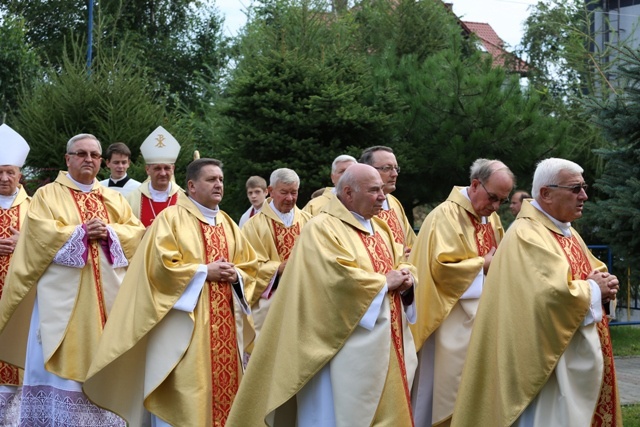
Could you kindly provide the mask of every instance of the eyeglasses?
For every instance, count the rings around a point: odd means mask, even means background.
[[[92,160],[98,160],[102,158],[101,153],[95,152],[76,151],[78,152],[70,152],[66,154],[70,155],[74,155],[80,158],[84,159],[90,156]]]
[[[577,184],[572,186],[568,186],[558,185],[553,184],[547,185],[547,187],[552,188],[560,188],[569,189],[572,193],[576,194],[580,194],[581,190],[587,191],[589,186],[585,183],[580,183],[582,184]]]
[[[483,189],[484,189],[488,196],[488,200],[492,203],[494,203],[499,202],[501,205],[509,202],[509,198],[500,199],[496,194],[489,192],[481,181],[479,181]]]
[[[398,173],[400,173],[401,169],[399,166],[395,166],[387,165],[386,166],[380,167],[373,167],[376,169],[381,171],[385,173],[388,173],[392,171],[390,170],[394,170]]]

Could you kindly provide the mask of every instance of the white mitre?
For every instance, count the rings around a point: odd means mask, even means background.
[[[165,129],[161,126],[159,126],[147,137],[140,147],[140,150],[146,164],[174,164],[178,156],[180,149],[180,145],[174,137]]]
[[[0,127],[0,165],[10,165],[19,167],[23,167],[30,149],[30,148],[25,139],[8,125],[2,124]]]

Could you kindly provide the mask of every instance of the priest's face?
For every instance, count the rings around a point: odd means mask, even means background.
[[[174,164],[163,164],[159,163],[157,164],[149,164],[145,165],[146,172],[150,179],[153,189],[161,191],[167,190],[174,174]]]
[[[384,185],[383,189],[385,194],[392,193],[396,188],[397,180],[399,173],[398,163],[394,154],[386,151],[381,150],[373,153],[371,166],[378,171]]]
[[[291,183],[287,184],[279,182],[273,186],[269,186],[268,189],[269,193],[272,198],[275,208],[282,213],[288,213],[295,207],[298,195],[299,183]]]
[[[101,148],[99,144],[96,140],[89,138],[85,138],[77,141],[70,147],[69,151],[65,156],[66,163],[69,173],[74,180],[83,184],[91,184],[99,171],[101,162]]]
[[[331,174],[331,179],[334,186],[338,184],[337,183],[339,179],[346,170],[349,167],[356,163],[350,160],[346,160],[346,161],[336,163],[336,169]]]
[[[197,179],[188,181],[188,187],[189,195],[200,204],[210,209],[215,209],[219,204],[223,198],[224,190],[223,182],[224,178],[222,170],[218,166],[212,165],[206,165],[201,168],[200,173]]]
[[[0,166],[0,195],[5,196],[12,196],[16,192],[19,181],[21,177],[20,169],[16,166],[9,165]]]
[[[355,188],[346,188],[346,201],[345,205],[348,209],[357,213],[366,219],[370,219],[381,211],[383,204],[386,198],[385,194],[383,181],[379,174],[373,169],[359,167],[367,165],[358,165],[358,170],[356,174],[357,184]]]
[[[541,199],[540,204],[546,212],[559,221],[564,222],[571,222],[582,217],[584,204],[588,197],[584,188],[585,181],[580,173],[573,173],[563,170],[559,174],[555,183],[558,187],[544,187],[540,189]],[[577,194],[573,188],[579,189]]]
[[[477,179],[473,179],[468,189],[468,194],[472,205],[476,213],[480,216],[488,216],[499,209],[501,204],[507,203],[509,199],[509,195],[513,188],[513,180],[505,170],[499,170],[494,172],[484,183]]]

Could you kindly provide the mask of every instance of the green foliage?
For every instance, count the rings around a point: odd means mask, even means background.
[[[0,20],[0,63],[0,123],[3,123],[8,110],[17,110],[17,101],[21,90],[28,89],[33,85],[38,73],[38,59],[35,53],[25,41],[25,28],[23,20],[11,17],[5,17]]]
[[[627,82],[624,92],[605,101],[594,100],[591,105],[595,123],[603,130],[611,148],[598,150],[597,153],[606,163],[602,176],[596,181],[595,186],[602,198],[587,206],[586,215],[589,223],[594,224],[595,236],[611,246],[618,260],[618,264],[625,272],[628,265],[633,269],[633,283],[638,283],[638,271],[637,267],[640,263],[640,56],[637,51],[625,50],[626,65],[620,66],[619,73]]]
[[[625,427],[640,427],[640,404],[636,404],[634,405],[626,405],[622,406],[623,422]]]
[[[633,326],[615,326],[610,328],[610,332],[613,350],[615,357],[628,356],[640,356],[640,328]]]

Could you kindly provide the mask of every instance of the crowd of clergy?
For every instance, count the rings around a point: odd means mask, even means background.
[[[187,165],[184,187],[173,179],[180,143],[160,126],[140,146],[148,178],[142,184],[126,175],[132,153],[124,143],[113,143],[104,151],[96,136],[81,133],[69,139],[64,153],[67,169],[29,197],[19,180],[30,149],[26,140],[4,123],[0,128],[0,426],[348,427],[507,426],[527,427],[622,426],[606,305],[615,299],[619,281],[590,251],[571,223],[581,217],[588,195],[582,167],[567,159],[547,158],[536,165],[531,192],[515,190],[516,178],[500,160],[478,159],[470,165],[469,184],[454,187],[446,200],[430,211],[416,236],[401,204],[394,196],[400,169],[392,148],[378,145],[363,150],[359,159],[340,154],[331,165],[332,186],[321,190],[302,209],[297,206],[300,178],[292,168],[275,169],[268,180],[254,175],[245,182],[250,206],[237,223],[220,208],[225,189],[222,161],[200,157]],[[497,211],[508,202],[516,219],[505,231]],[[109,180],[97,181],[103,159],[110,172]]]

